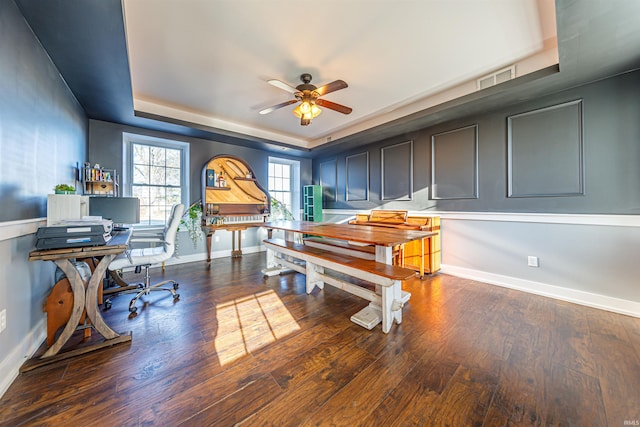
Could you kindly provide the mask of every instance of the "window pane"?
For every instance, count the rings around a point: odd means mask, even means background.
[[[179,168],[181,167],[180,160],[180,150],[170,149],[166,149],[166,166],[168,167]]]
[[[165,158],[166,150],[166,149],[158,147],[151,147],[150,150],[151,159],[151,163],[152,165],[156,165],[165,166],[166,162],[166,156]]]
[[[282,176],[285,178],[289,178],[290,176],[290,165],[282,165]]]
[[[143,186],[134,186],[132,189],[132,196],[140,199],[140,204],[143,205],[148,205],[150,204],[150,200],[149,187]]]
[[[147,146],[137,144],[133,144],[133,162],[140,164],[149,164],[149,147]]]
[[[151,222],[152,221],[165,222],[165,205],[154,205],[150,206],[150,213],[149,217]]]
[[[178,168],[167,168],[166,171],[166,185],[179,186],[180,186],[180,169]]]
[[[140,219],[141,223],[146,224],[148,223],[150,219],[149,214],[149,207],[141,204],[140,207]]]
[[[153,205],[165,205],[165,198],[166,192],[164,187],[151,187],[150,190],[150,204]]]
[[[183,191],[181,187],[182,182],[187,182],[183,174],[188,172],[182,169],[183,154],[185,156],[185,149],[176,147],[183,145],[178,143],[169,148],[151,143],[147,144],[131,142],[132,157],[129,166],[132,171],[132,177],[130,189],[132,196],[140,198],[140,206],[141,222],[154,225],[165,224],[170,209],[173,204],[182,202]]]
[[[161,185],[161,186],[165,185],[165,172],[167,170],[163,167],[151,166],[150,171],[151,172],[150,177],[150,184],[155,185]]]
[[[291,189],[290,184],[290,180],[288,179],[283,179],[282,182],[282,190],[286,191],[290,191]]]
[[[179,188],[167,188],[166,193],[166,205],[172,205],[176,203],[180,203],[181,199],[181,189]]]
[[[133,184],[149,184],[149,168],[150,167],[138,164],[135,164],[133,174]]]
[[[282,165],[280,164],[275,164],[274,169],[274,175],[280,177],[278,176],[282,176]]]
[[[268,189],[271,190],[275,189],[275,180],[271,175],[269,178]]]
[[[273,176],[274,174],[274,165],[273,163],[269,163],[269,167],[268,174],[269,176]]]

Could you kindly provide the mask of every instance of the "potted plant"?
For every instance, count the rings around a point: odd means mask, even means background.
[[[202,208],[199,200],[190,206],[183,216],[181,220],[180,225],[184,225],[188,231],[193,243],[195,249],[198,242],[202,236],[202,228],[201,224],[202,212]]]
[[[75,187],[67,184],[59,184],[54,187],[55,194],[74,194],[77,192],[76,191]]]
[[[271,220],[286,220],[291,221],[295,219],[293,215],[289,209],[281,202],[275,198],[271,196],[271,210],[269,218]]]

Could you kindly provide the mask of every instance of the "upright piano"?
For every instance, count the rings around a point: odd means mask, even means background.
[[[211,241],[214,233],[218,230],[228,230],[232,232],[232,257],[238,257],[242,255],[241,244],[241,232],[249,228],[262,226],[270,213],[271,200],[269,194],[256,179],[255,175],[250,167],[244,160],[237,157],[226,155],[220,155],[212,158],[204,165],[202,172],[202,225],[206,235],[207,262],[211,261]]]

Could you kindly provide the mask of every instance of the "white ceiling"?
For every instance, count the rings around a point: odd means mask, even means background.
[[[327,0],[310,3],[291,0],[124,0],[125,25],[135,110],[147,114],[271,140],[305,148],[312,148],[416,112],[475,90],[475,79],[515,63],[518,76],[558,63],[554,0]],[[308,126],[303,127],[292,113],[295,104],[261,116],[260,109],[292,99],[292,95],[267,83],[271,79],[278,79],[294,86],[300,84],[299,75],[306,72],[313,75],[312,83],[319,86],[341,78],[348,83],[348,88],[328,94],[323,98],[354,108],[348,116],[327,109]]]

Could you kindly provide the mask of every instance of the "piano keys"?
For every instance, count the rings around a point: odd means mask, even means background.
[[[232,232],[232,257],[238,257],[242,255],[241,244],[241,233],[248,228],[261,226],[266,220],[270,213],[271,200],[268,193],[255,178],[253,171],[244,160],[233,156],[222,155],[211,158],[204,166],[202,172],[202,224],[206,234],[207,261],[210,262],[212,237],[216,230],[227,230]]]

